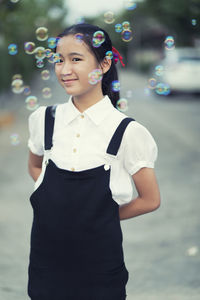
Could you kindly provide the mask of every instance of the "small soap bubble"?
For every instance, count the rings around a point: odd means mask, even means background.
[[[54,63],[59,63],[61,61],[61,57],[60,53],[54,53],[53,56],[54,59]]]
[[[170,86],[166,83],[162,83],[160,82],[156,84],[155,91],[158,95],[162,95],[166,96],[170,94]]]
[[[25,41],[24,46],[25,53],[30,55],[34,53],[36,47],[34,42],[26,42]]]
[[[44,63],[43,59],[37,59],[36,62],[36,66],[39,68],[43,68],[44,67]]]
[[[53,53],[51,49],[45,49],[45,55],[48,59],[49,58],[51,57]]]
[[[44,70],[41,72],[41,76],[43,80],[49,80],[50,76],[50,74],[49,70]]]
[[[15,3],[19,2],[19,0],[10,0],[11,3]]]
[[[125,9],[130,10],[134,10],[137,6],[137,5],[134,0],[125,0]]]
[[[29,96],[25,99],[26,107],[28,110],[36,110],[34,109],[38,108],[39,104],[38,105],[38,100],[36,96],[31,95]]]
[[[123,98],[120,98],[116,103],[116,107],[119,111],[124,112],[128,110],[128,103],[127,99]]]
[[[191,256],[196,256],[198,253],[199,252],[199,248],[197,246],[193,246],[193,247],[188,248],[186,252],[186,255]]]
[[[54,37],[50,37],[50,39],[49,37],[47,41],[48,43],[48,47],[52,49],[56,48],[58,39]]]
[[[126,21],[125,20],[122,24],[123,31],[124,30],[129,30],[130,28],[130,22]]]
[[[84,35],[80,33],[76,33],[78,34],[75,34],[74,38],[76,39],[74,40],[80,43],[83,43],[84,41]]]
[[[126,94],[127,98],[131,98],[132,96],[132,90],[128,90],[127,92],[126,90]]]
[[[111,51],[107,51],[106,54],[106,58],[108,59],[112,59],[113,57],[113,52]]]
[[[8,48],[8,53],[11,55],[16,55],[18,52],[18,48],[16,44],[13,43],[9,45]]]
[[[37,40],[42,41],[43,41],[47,40],[48,36],[48,29],[45,27],[40,27],[38,28],[37,28],[36,32],[35,32]]]
[[[122,25],[122,24],[119,23],[115,25],[115,32],[119,33],[122,32],[122,28],[123,30]]]
[[[22,75],[20,74],[15,74],[14,76],[13,74],[12,81],[14,81],[16,79],[22,79]]]
[[[149,88],[147,87],[144,88],[144,93],[146,96],[150,96],[151,93]]]
[[[155,89],[157,82],[158,81],[154,78],[150,78],[148,81],[148,87],[151,89]]]
[[[165,49],[168,50],[173,50],[175,46],[175,42],[173,37],[171,36],[167,36],[164,42],[165,46]]]
[[[120,82],[117,80],[116,80],[112,82],[112,91],[117,92],[121,91],[120,90]]]
[[[34,52],[36,60],[37,59],[41,59],[41,60],[45,58],[46,57],[45,48],[43,47],[37,47]]]
[[[157,65],[155,68],[155,73],[158,77],[159,76],[163,75],[164,67],[161,65]]]
[[[11,145],[15,146],[19,145],[20,142],[19,135],[18,133],[13,133],[10,135],[10,139]]]
[[[130,42],[131,41],[133,37],[132,34],[132,30],[128,29],[124,30],[123,30],[121,34],[122,34],[122,40],[125,42]]]
[[[54,53],[51,53],[51,54],[48,59],[48,62],[53,64],[55,62],[54,59]]]
[[[42,89],[43,98],[51,98],[52,97],[52,93],[51,88],[47,87],[46,87]]]
[[[75,22],[77,24],[81,24],[85,23],[85,21],[84,17],[80,16],[82,17],[78,17]]]
[[[105,36],[103,31],[96,31],[93,35],[93,37],[92,42],[94,47],[96,47],[96,48],[101,46],[101,45],[105,40]]]
[[[93,85],[94,85],[100,81],[101,81],[103,77],[102,70],[100,69],[96,69],[94,70],[88,74],[88,82]]]
[[[27,96],[31,94],[31,90],[29,86],[24,86],[24,92],[23,90],[24,94],[25,95]]]
[[[24,84],[22,79],[17,79],[13,80],[11,84],[12,92],[16,94],[19,94],[23,92],[24,90]]]
[[[104,13],[104,19],[105,23],[110,24],[111,24],[115,21],[115,17],[113,12],[112,11],[108,11]]]
[[[195,26],[197,25],[197,20],[196,19],[192,19],[191,22],[192,25]]]

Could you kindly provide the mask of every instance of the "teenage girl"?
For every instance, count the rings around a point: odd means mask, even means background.
[[[55,72],[60,84],[70,96],[68,102],[54,106],[41,106],[29,116],[30,137],[28,143],[30,151],[28,164],[29,172],[35,183],[35,188],[30,198],[34,214],[31,235],[30,259],[28,271],[28,294],[32,300],[126,300],[126,286],[129,276],[124,261],[120,221],[153,211],[160,206],[160,196],[159,189],[154,171],[154,163],[157,157],[157,146],[151,134],[145,127],[116,108],[116,103],[119,98],[119,92],[112,92],[112,82],[118,79],[115,59],[107,56],[107,50],[116,52],[107,33],[99,27],[88,24],[77,24],[66,29],[59,37],[56,49],[60,59],[55,63]],[[98,31],[102,31],[106,40],[99,44],[94,44],[94,34]],[[139,195],[132,200],[132,179]],[[91,81],[90,73],[98,69],[97,75],[97,81]]]

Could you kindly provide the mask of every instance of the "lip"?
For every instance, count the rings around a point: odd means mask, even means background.
[[[73,79],[63,80],[62,78],[62,80],[64,83],[68,83],[76,81],[78,79]]]

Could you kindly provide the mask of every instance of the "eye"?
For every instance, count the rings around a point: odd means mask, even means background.
[[[81,61],[81,59],[77,57],[75,57],[71,60],[74,61]]]

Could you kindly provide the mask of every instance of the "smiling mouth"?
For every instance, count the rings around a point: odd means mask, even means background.
[[[67,83],[68,83],[78,80],[76,79],[63,80],[62,78],[62,82]]]

